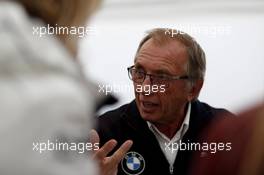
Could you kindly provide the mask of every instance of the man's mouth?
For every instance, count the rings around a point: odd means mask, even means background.
[[[154,103],[149,101],[141,101],[141,105],[143,110],[149,112],[153,111],[154,110],[159,106],[158,103]]]

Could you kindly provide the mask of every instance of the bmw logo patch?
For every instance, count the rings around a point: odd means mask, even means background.
[[[138,175],[142,173],[144,171],[145,167],[145,161],[143,157],[143,156],[136,152],[128,152],[124,158],[123,159],[121,163],[123,171],[128,175]]]

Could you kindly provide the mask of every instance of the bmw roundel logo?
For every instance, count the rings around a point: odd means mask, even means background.
[[[142,173],[144,171],[145,167],[145,161],[143,157],[143,156],[136,152],[128,152],[124,158],[123,159],[121,163],[123,171],[128,175],[138,175]]]

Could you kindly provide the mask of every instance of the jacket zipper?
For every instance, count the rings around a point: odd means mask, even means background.
[[[173,174],[174,169],[173,165],[170,165],[169,170],[171,175],[172,174]]]

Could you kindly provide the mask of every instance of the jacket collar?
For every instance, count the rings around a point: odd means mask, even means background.
[[[210,115],[210,111],[206,110],[203,104],[198,100],[196,100],[191,103],[191,111],[189,124],[189,128],[184,137],[184,140],[193,140],[193,138],[196,138],[198,133],[206,126],[211,118]],[[122,119],[126,121],[131,128],[136,132],[140,132],[149,135],[153,135],[149,129],[146,121],[143,120],[138,110],[135,100],[134,100],[130,103],[129,103],[127,107],[121,115]]]

